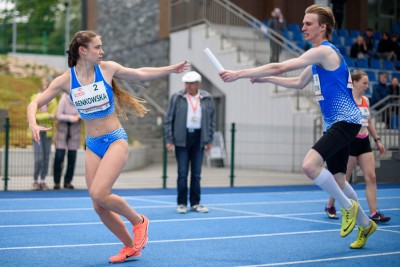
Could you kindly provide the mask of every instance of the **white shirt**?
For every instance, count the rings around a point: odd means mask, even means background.
[[[186,125],[188,129],[200,129],[201,127],[201,112],[200,97],[198,93],[196,96],[191,96],[190,94],[186,93],[186,98],[188,106],[187,118],[187,122]]]

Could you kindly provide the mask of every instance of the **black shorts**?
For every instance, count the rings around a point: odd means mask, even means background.
[[[372,152],[371,146],[370,143],[369,136],[368,136],[364,138],[354,138],[350,145],[350,151],[349,155],[352,156],[357,157],[362,154],[370,152]]]
[[[361,128],[361,124],[356,124],[344,122],[335,122],[324,134],[317,142],[312,148],[318,152],[326,162],[328,170],[333,174],[342,173],[346,173],[347,165],[349,154],[349,150],[350,144],[357,135]]]

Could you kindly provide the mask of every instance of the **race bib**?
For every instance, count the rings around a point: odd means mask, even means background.
[[[370,115],[368,107],[359,107],[360,110],[362,114],[362,118],[361,122],[362,126],[368,127],[366,126],[370,125],[368,124]]]
[[[72,96],[73,102],[76,107],[81,113],[88,114],[104,110],[110,107],[110,102],[106,90],[103,80],[99,82],[94,83],[78,88],[72,90]]]
[[[318,74],[314,74],[313,76],[314,84],[314,89],[315,97],[316,101],[320,101],[324,100],[324,98],[322,94],[320,83],[320,82]]]
[[[353,85],[351,75],[349,71],[348,81],[347,84],[347,88],[352,90],[353,89]]]

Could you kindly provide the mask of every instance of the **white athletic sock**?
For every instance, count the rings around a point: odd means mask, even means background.
[[[359,206],[359,209],[356,217],[359,225],[366,227],[370,224],[370,220],[363,210],[358,200],[356,193],[352,187],[347,181],[344,189],[342,190],[345,195],[350,199],[352,199],[358,202]]]
[[[314,183],[320,187],[323,190],[336,199],[341,207],[347,210],[351,208],[352,207],[352,203],[351,202],[346,196],[340,188],[333,176],[327,169],[323,168],[322,169],[322,170],[318,177],[314,180]]]

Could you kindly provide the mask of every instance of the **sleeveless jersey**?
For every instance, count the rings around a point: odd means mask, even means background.
[[[324,132],[328,130],[333,124],[340,121],[357,124],[361,124],[361,113],[353,98],[351,89],[353,89],[351,77],[346,63],[339,50],[333,45],[327,41],[323,41],[321,45],[329,46],[336,51],[336,52],[341,58],[341,64],[337,69],[332,71],[324,69],[314,64],[312,66],[312,71],[313,75],[315,96],[320,105],[322,114],[324,121]]]
[[[74,105],[77,109],[79,113],[81,118],[85,120],[92,120],[102,118],[110,115],[115,112],[115,108],[113,96],[113,91],[112,87],[105,81],[100,68],[96,63],[95,67],[94,82],[85,86],[81,85],[77,78],[75,67],[70,68],[71,85],[70,86],[70,97]]]
[[[361,122],[362,126],[368,127],[369,124],[368,123],[370,116],[369,108],[364,96],[362,96],[362,101],[360,105],[358,105],[359,108],[361,112],[362,116],[362,118]]]

